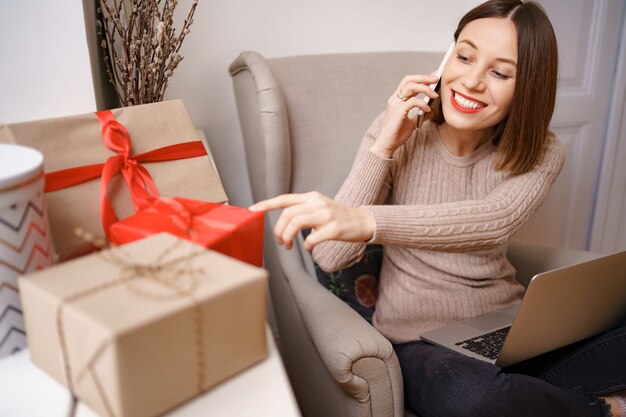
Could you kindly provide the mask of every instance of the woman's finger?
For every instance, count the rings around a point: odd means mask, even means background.
[[[398,88],[404,85],[409,82],[413,82],[423,84],[431,84],[437,81],[437,78],[432,74],[426,75],[428,74],[416,74],[414,75],[409,75],[405,76],[399,84]]]
[[[279,218],[274,228],[274,234],[276,238],[278,244],[281,245],[285,242],[284,236],[286,227],[291,223],[294,217],[303,215],[311,212],[317,210],[316,205],[312,204],[301,203],[290,206],[284,209]]]
[[[265,211],[289,207],[295,204],[299,204],[305,202],[307,198],[305,194],[285,194],[258,202],[247,208],[252,211]]]
[[[418,108],[427,113],[431,111],[431,107],[423,100],[420,98],[416,97],[412,97],[406,101],[403,107],[406,116],[408,116],[409,112],[414,108]]]
[[[296,238],[297,234],[301,232],[301,230],[309,228],[316,228],[324,227],[327,217],[323,214],[323,210],[316,210],[303,213],[292,217],[286,225],[280,237],[282,241],[288,249],[292,247],[293,242]]]
[[[416,96],[421,93],[433,99],[437,98],[438,94],[432,89],[427,85],[413,82],[409,82],[402,87],[400,94],[404,97],[408,98]]]
[[[421,85],[425,85],[427,86],[437,82],[438,80],[436,77],[428,75],[419,75],[415,76],[407,76],[400,82],[395,91],[395,94],[399,96],[406,92],[405,90],[408,85],[413,85],[417,84]],[[403,95],[406,97],[406,94]]]
[[[336,239],[336,231],[334,228],[322,226],[311,232],[304,241],[303,244],[304,248],[308,251],[312,251],[317,245],[326,241]]]

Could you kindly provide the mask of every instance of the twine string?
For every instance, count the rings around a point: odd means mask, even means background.
[[[205,251],[191,248],[190,253],[184,256],[168,259],[171,255],[184,241],[178,240],[173,244],[167,247],[151,263],[139,263],[127,252],[118,247],[114,247],[107,251],[100,252],[95,255],[119,268],[119,274],[116,279],[79,291],[64,298],[57,307],[56,316],[57,331],[61,347],[64,371],[68,389],[74,394],[75,389],[67,346],[67,337],[64,325],[64,307],[69,304],[119,285],[123,285],[134,294],[142,298],[161,301],[185,298],[190,303],[192,315],[196,369],[197,392],[202,393],[204,386],[206,361],[204,355],[204,336],[203,332],[204,324],[201,305],[195,297],[198,281],[198,276],[203,272],[203,268],[194,268],[192,264],[193,259]],[[88,362],[88,369],[94,380],[98,381],[93,368],[95,360],[103,351],[102,345]],[[102,241],[95,240],[92,235],[81,231],[76,231],[80,236],[97,246],[102,246]],[[102,390],[98,392],[110,416],[114,414]],[[150,289],[145,285],[146,280],[161,290]]]

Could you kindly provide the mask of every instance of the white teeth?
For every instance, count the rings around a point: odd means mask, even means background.
[[[454,96],[455,101],[461,106],[467,108],[474,109],[478,109],[484,107],[484,105],[469,100],[455,93]]]

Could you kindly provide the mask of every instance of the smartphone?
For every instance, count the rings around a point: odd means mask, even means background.
[[[444,69],[455,48],[455,42],[453,41],[449,47],[436,72],[435,77],[437,78],[437,82],[430,84],[429,88],[438,93],[440,87],[441,77]],[[418,118],[417,123],[417,127],[420,127],[424,120],[424,112],[422,109],[418,109],[417,114]],[[431,100],[428,96],[422,95],[424,100],[426,104],[429,104]]]

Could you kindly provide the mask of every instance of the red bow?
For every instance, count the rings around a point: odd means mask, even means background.
[[[162,215],[171,220],[172,224],[177,230],[181,236],[187,236],[193,239],[197,231],[212,230],[215,226],[214,222],[210,222],[206,225],[207,219],[202,220],[199,216],[223,205],[215,203],[199,203],[193,200],[189,200],[180,198],[168,198],[160,197],[151,199],[152,204],[149,211]],[[213,226],[213,228],[207,228],[207,226]]]
[[[107,159],[105,163],[96,164],[60,170],[46,174],[45,192],[50,192],[62,189],[94,179],[101,176],[100,191],[101,218],[105,233],[109,238],[109,226],[118,220],[107,195],[107,190],[110,180],[120,172],[123,176],[129,190],[135,211],[139,211],[151,204],[152,199],[160,195],[149,173],[141,164],[149,162],[158,162],[197,157],[206,155],[206,151],[201,141],[196,141],[181,143],[160,148],[140,154],[131,155],[131,138],[125,127],[116,121],[115,117],[110,110],[95,112],[102,126],[102,137],[104,144],[117,154]]]

